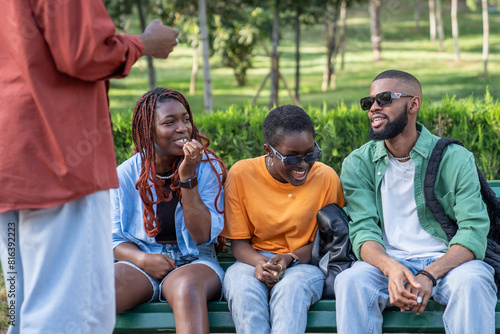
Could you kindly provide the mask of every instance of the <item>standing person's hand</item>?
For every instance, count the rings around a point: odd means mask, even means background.
[[[158,18],[149,24],[145,29],[144,33],[140,34],[139,36],[144,46],[143,55],[151,56],[157,58],[167,58],[177,44],[177,37],[179,33],[178,30],[164,25],[162,23]]]

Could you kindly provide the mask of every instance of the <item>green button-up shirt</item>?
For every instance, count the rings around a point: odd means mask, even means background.
[[[448,217],[458,223],[458,231],[449,243],[441,225],[434,218],[432,213],[425,204],[424,187],[425,172],[433,149],[439,137],[433,135],[422,125],[417,122],[417,130],[421,132],[419,138],[410,153],[411,158],[415,165],[414,188],[414,194],[419,222],[425,231],[446,243],[448,247],[454,244],[459,244],[471,250],[477,259],[483,260],[485,253],[488,233],[490,224],[486,208],[480,193],[480,186],[473,154],[459,145],[450,145],[446,147],[437,174],[434,191],[439,202]],[[388,156],[384,141],[370,141],[350,154],[343,162],[341,177],[345,195],[347,209],[352,219],[350,226],[350,237],[356,257],[360,258],[360,248],[365,241],[372,240],[380,243],[385,247],[382,237],[383,217],[382,210],[381,183],[388,166]]]

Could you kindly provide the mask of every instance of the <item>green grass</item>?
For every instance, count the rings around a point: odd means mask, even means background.
[[[0,333],[6,333],[6,332],[8,328],[9,321],[8,312],[7,295],[5,287],[5,284],[3,272],[1,269],[1,263],[0,266]]]
[[[482,48],[482,18],[480,12],[472,12],[463,7],[459,13],[461,58],[459,62],[454,61],[451,27],[448,8],[444,7],[445,35],[445,52],[438,52],[439,42],[429,42],[427,9],[422,6],[420,29],[415,28],[411,6],[403,11],[399,8],[393,9],[389,16],[390,9],[383,8],[383,28],[382,61],[372,62],[368,12],[365,7],[357,7],[348,12],[347,46],[344,70],[337,69],[336,90],[321,91],[322,75],[326,60],[323,27],[319,25],[303,28],[301,46],[301,72],[300,99],[303,106],[320,106],[326,103],[329,109],[343,102],[348,105],[359,102],[359,98],[367,95],[371,81],[378,73],[387,69],[401,69],[413,74],[422,82],[424,102],[440,102],[444,95],[456,95],[457,99],[471,95],[483,96],[487,86],[495,99],[500,98],[500,14],[490,14],[490,52],[487,76],[483,75]],[[211,57],[212,94],[214,110],[224,110],[231,105],[241,106],[251,100],[270,68],[270,61],[259,46],[255,53],[254,67],[248,71],[247,86],[238,87],[231,69],[221,67],[218,57]],[[203,112],[202,62],[201,57],[196,94],[188,95],[192,61],[191,49],[181,43],[167,60],[155,60],[158,85],[178,90],[186,95],[195,114]],[[147,91],[147,76],[145,59],[140,59],[128,77],[118,82],[124,87],[113,87],[110,91],[111,113],[132,111],[138,97]],[[294,88],[295,64],[293,28],[282,26],[283,37],[279,49],[281,53],[280,69],[290,87]],[[257,101],[257,105],[267,106],[269,98],[269,81]],[[282,84],[279,94],[279,104],[293,103]]]

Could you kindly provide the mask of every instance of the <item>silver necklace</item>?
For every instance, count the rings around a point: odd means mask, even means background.
[[[172,174],[167,176],[163,176],[156,174],[156,177],[160,179],[167,180],[165,179],[170,179],[172,178],[174,174],[172,172]]]
[[[409,155],[405,157],[395,157],[391,152],[387,151],[388,154],[390,158],[395,160],[400,161],[411,159],[410,155]]]

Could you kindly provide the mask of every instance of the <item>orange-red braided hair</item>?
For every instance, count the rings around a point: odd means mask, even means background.
[[[153,204],[157,204],[163,201],[168,201],[172,199],[172,190],[177,193],[179,200],[182,206],[182,198],[180,188],[178,184],[179,179],[178,170],[182,156],[177,157],[174,162],[172,167],[173,175],[171,181],[170,191],[165,191],[164,187],[165,181],[157,178],[155,148],[155,111],[159,104],[166,102],[168,100],[175,100],[181,103],[188,113],[192,129],[191,139],[196,139],[203,145],[207,158],[201,161],[208,161],[216,174],[219,182],[219,191],[215,199],[215,207],[220,214],[224,212],[219,210],[218,204],[227,173],[225,165],[212,150],[208,148],[210,142],[208,138],[200,134],[193,122],[193,117],[189,104],[182,94],[174,90],[163,88],[157,88],[140,97],[134,109],[132,123],[132,133],[135,146],[135,152],[141,155],[141,173],[136,185],[144,205],[144,212],[143,214],[145,231],[148,236],[155,237],[160,231],[160,225],[153,208]],[[219,173],[213,163],[214,160],[218,162],[223,172]],[[153,197],[153,189],[157,196],[156,202]]]

